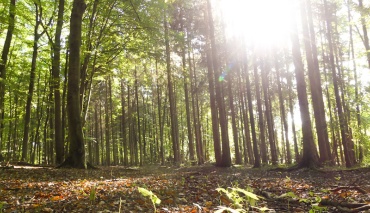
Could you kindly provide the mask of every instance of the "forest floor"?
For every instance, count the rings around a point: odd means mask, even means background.
[[[17,166],[7,169],[0,169],[0,212],[150,212],[154,212],[153,202],[138,191],[140,187],[149,190],[153,193],[152,197],[157,196],[162,202],[156,206],[156,212],[214,212],[225,207],[245,209],[249,212],[262,212],[261,208],[268,212],[367,212],[370,207],[370,174],[370,169],[342,170],[334,168],[327,168],[319,171],[303,169],[291,172],[265,169],[255,169],[244,167],[218,168],[210,165],[187,167],[163,167],[154,165],[140,168],[110,167],[102,167],[98,170],[57,169],[50,167],[37,167]],[[252,201],[255,194],[259,196],[256,202]],[[250,190],[253,194],[248,193],[239,189]],[[228,194],[217,189],[222,188],[226,190]],[[243,192],[251,197],[242,196]]]

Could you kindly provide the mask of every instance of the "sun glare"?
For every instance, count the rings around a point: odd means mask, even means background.
[[[244,37],[249,44],[267,46],[278,45],[288,40],[291,26],[291,14],[294,0],[222,0],[220,4],[219,3],[221,14],[225,25],[226,35],[228,38],[237,37]]]

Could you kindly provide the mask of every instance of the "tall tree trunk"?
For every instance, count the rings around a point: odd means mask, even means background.
[[[340,126],[342,141],[344,152],[346,164],[346,167],[352,167],[354,164],[354,159],[351,159],[351,157],[349,147],[348,138],[347,125],[344,112],[343,111],[343,103],[342,103],[339,91],[339,84],[338,86],[339,80],[334,59],[334,51],[332,37],[331,32],[332,34],[331,18],[326,0],[324,0],[324,3],[326,20],[327,36],[329,48],[329,56],[330,68],[332,72],[333,84],[337,110]]]
[[[321,80],[318,60],[314,27],[313,22],[311,8],[311,4],[310,0],[301,0],[301,16],[302,20],[303,36],[307,39],[304,39],[304,43],[306,52],[306,57],[308,70],[308,74],[310,82],[311,95],[316,127],[316,131],[317,135],[320,154],[320,162],[331,162],[331,155],[326,121],[325,112],[325,108],[323,100],[323,94],[321,86]]]
[[[61,105],[60,82],[60,61],[61,39],[61,33],[63,24],[64,8],[64,4],[65,4],[64,0],[59,0],[58,9],[58,16],[56,29],[54,43],[53,47],[52,68],[52,87],[54,95],[54,120],[55,134],[54,132],[55,137],[56,159],[56,164],[61,164],[64,159],[64,144],[62,132],[62,120]]]
[[[231,159],[230,146],[229,142],[228,127],[228,123],[224,98],[223,89],[224,86],[223,81],[219,81],[219,77],[221,76],[220,67],[218,60],[218,56],[215,38],[214,25],[213,20],[212,9],[210,0],[207,0],[207,6],[208,20],[207,20],[209,31],[209,36],[211,44],[211,50],[214,75],[215,82],[216,98],[219,116],[219,123],[221,131],[222,156],[222,161],[218,165],[216,161],[217,166],[228,167],[232,165]]]
[[[255,116],[254,117],[253,103],[251,90],[252,88],[250,82],[250,73],[248,69],[247,53],[243,50],[243,69],[245,74],[246,72],[246,83],[247,103],[248,107],[250,124],[251,130],[253,147],[254,163],[253,167],[256,168],[260,168],[261,166],[261,158],[260,153],[258,148],[258,144],[256,131]],[[243,43],[242,47],[245,47],[245,44]],[[247,121],[245,121],[245,126],[247,123]],[[247,117],[246,115],[245,118]]]
[[[111,117],[109,116],[111,112],[110,113],[109,100],[109,95],[108,80],[106,80],[105,83],[105,107],[104,105],[105,113],[105,138],[106,142],[105,146],[106,150],[106,160],[105,162],[107,166],[110,166],[111,164],[111,141],[110,139],[111,137],[110,133],[111,127],[109,119]]]
[[[260,142],[260,151],[263,165],[264,164],[266,164],[268,160],[267,157],[267,150],[265,138],[265,130],[263,114],[261,98],[260,85],[257,62],[255,56],[253,56],[254,75],[255,83],[255,89],[257,102],[258,120],[260,136],[259,138]]]
[[[171,69],[170,49],[169,38],[168,26],[167,19],[167,9],[165,9],[164,14],[164,24],[165,36],[166,58],[166,67],[167,75],[168,91],[170,106],[171,131],[172,143],[173,155],[175,164],[179,164],[181,159],[180,158],[180,151],[179,134],[177,113],[176,104],[176,98],[175,96],[173,83]]]
[[[138,140],[135,142],[139,144],[139,148],[140,162],[140,166],[144,165],[143,164],[143,153],[142,144],[141,135],[141,131],[143,127],[143,125],[141,125],[140,118],[140,111],[139,107],[140,107],[139,101],[138,86],[138,81],[137,70],[135,66],[135,101],[136,108],[137,130]]]
[[[365,47],[367,59],[369,69],[370,67],[370,47],[368,34],[367,29],[366,20],[364,16],[365,16],[364,11],[363,0],[359,0],[359,6],[361,13],[361,22],[363,34],[363,42]]]
[[[362,135],[361,120],[360,102],[359,95],[359,87],[357,69],[355,54],[354,49],[353,32],[353,28],[352,24],[349,24],[350,47],[350,51],[349,58],[351,58],[353,66],[352,68],[353,70],[355,85],[355,93],[356,113],[356,117],[358,130],[361,136]],[[363,154],[363,145],[361,140],[358,141],[359,156],[359,160],[360,164],[362,162],[364,157]],[[348,22],[350,23],[352,22],[351,9],[351,4],[349,0],[347,0],[347,4]],[[368,59],[369,65],[370,68],[370,62]],[[362,4],[362,0],[358,0],[361,2]],[[366,27],[365,25],[365,30],[367,30]]]
[[[125,91],[124,85],[124,81],[122,79],[121,81],[121,96],[122,114],[122,120],[121,129],[122,127],[121,133],[123,148],[123,164],[124,166],[128,166],[128,145],[126,133],[127,123],[126,125],[127,120],[125,107],[126,107],[125,95],[124,91]]]
[[[210,98],[211,118],[212,119],[211,126],[212,124],[213,141],[215,157],[216,165],[221,165],[222,161],[221,142],[219,128],[219,118],[217,110],[216,100],[215,89],[215,75],[213,67],[213,60],[216,60],[212,58],[211,48],[209,30],[207,30],[206,43],[206,51],[208,78],[208,82]],[[205,21],[210,18],[208,18],[206,13]]]
[[[2,52],[0,64],[0,78],[2,79],[0,82],[0,141],[1,139],[0,144],[2,144],[2,139],[4,123],[3,124],[4,112],[4,105],[5,91],[6,85],[5,85],[7,73],[6,72],[6,66],[8,59],[9,52],[12,38],[14,29],[15,22],[16,4],[15,6],[16,0],[10,0],[9,11],[9,16],[7,32]]]
[[[68,124],[68,138],[70,141],[69,153],[67,159],[59,166],[70,166],[74,168],[78,168],[85,169],[87,168],[85,157],[85,152],[84,139],[83,135],[81,118],[80,99],[79,93],[80,71],[80,52],[81,40],[82,18],[84,12],[86,8],[85,0],[74,0],[73,3],[71,16],[70,23],[70,30],[69,43],[70,55],[68,75],[68,85],[67,102]]]
[[[313,168],[319,165],[318,159],[318,155],[315,144],[313,138],[312,128],[311,123],[309,110],[307,92],[306,87],[306,83],[304,75],[304,67],[300,50],[300,46],[297,31],[297,25],[295,21],[294,17],[292,17],[292,23],[293,29],[291,34],[292,46],[292,50],[293,60],[295,68],[296,79],[298,98],[301,117],[302,124],[303,146],[303,154],[301,159],[297,167],[306,167]]]
[[[190,55],[190,39],[188,39],[188,59],[189,75],[191,91],[192,112],[194,129],[195,131],[195,143],[197,158],[198,165],[200,165],[204,163],[204,158],[202,142],[201,125],[200,119],[199,116],[199,110],[200,112],[198,101],[198,92],[196,86],[195,88],[195,84],[197,81],[197,76],[195,70],[195,65],[193,68],[192,63],[192,61]],[[194,53],[193,56],[194,58]]]
[[[38,41],[41,36],[42,35],[38,33],[38,29],[41,23],[42,12],[41,7],[39,9],[39,5],[35,3],[35,18],[36,22],[34,28],[34,29],[33,52],[31,65],[30,76],[26,106],[25,110],[26,110],[25,114],[24,123],[24,131],[22,149],[22,154],[21,158],[22,162],[27,160],[27,156],[29,139],[30,117],[31,119],[31,107],[34,90],[34,86],[36,69],[38,50]]]
[[[281,118],[283,126],[283,133],[285,141],[286,157],[286,163],[291,164],[292,162],[291,152],[290,147],[290,143],[288,133],[289,132],[288,125],[286,117],[286,111],[283,96],[283,92],[282,90],[280,69],[277,53],[275,53],[274,56],[275,65],[277,86],[278,86],[278,93],[280,109]]]
[[[233,65],[229,65],[229,73],[227,83],[229,99],[229,105],[231,113],[232,123],[232,130],[234,143],[235,155],[235,164],[242,164],[242,159],[239,147],[239,141],[237,124],[236,117],[236,112],[234,104],[234,98],[232,85],[233,83],[233,74],[235,71],[241,69],[238,67],[235,68],[231,66]],[[239,66],[239,65],[240,64],[236,65]]]
[[[99,154],[100,134],[101,134],[99,126],[100,122],[99,121],[98,111],[99,107],[98,105],[98,101],[95,102],[94,116],[95,132],[94,130],[95,138],[95,159],[94,163],[97,165],[101,164],[100,163],[100,152]]]
[[[277,156],[277,152],[275,140],[274,135],[273,120],[271,107],[270,98],[269,85],[268,81],[268,77],[270,70],[269,59],[270,61],[270,54],[268,54],[261,63],[261,74],[263,93],[264,97],[265,109],[265,114],[267,123],[269,143],[270,147],[271,159],[273,165],[277,165],[278,161]]]

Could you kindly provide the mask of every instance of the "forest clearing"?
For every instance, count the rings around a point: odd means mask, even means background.
[[[370,169],[336,170],[332,168],[319,170],[302,169],[288,172],[281,170],[255,169],[244,167],[221,168],[208,164],[203,166],[183,167],[147,166],[142,168],[108,167],[102,167],[98,170],[58,169],[50,167],[35,167],[17,166],[12,169],[5,169],[0,171],[0,212],[123,212],[154,212],[153,202],[138,191],[140,187],[149,190],[160,199],[160,203],[156,204],[156,212],[188,212],[192,213],[213,212],[226,207],[240,210],[234,212],[310,212],[365,212],[370,209],[369,203],[370,183],[369,177]],[[226,190],[235,189],[244,189],[258,196],[258,200],[252,202],[241,192],[240,197],[228,196],[221,191],[217,191],[218,187]]]

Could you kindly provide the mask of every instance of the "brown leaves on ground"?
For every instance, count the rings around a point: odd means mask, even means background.
[[[284,172],[252,169],[248,168],[217,168],[210,165],[196,167],[187,167],[179,168],[154,166],[139,168],[109,167],[102,167],[98,170],[59,169],[38,167],[16,167],[12,169],[0,170],[0,212],[154,212],[153,205],[149,199],[138,192],[137,188],[141,187],[152,191],[162,202],[157,207],[157,212],[213,212],[220,206],[231,207],[233,201],[223,194],[218,193],[216,188],[226,188],[231,187],[245,189],[249,187],[254,189],[254,193],[262,197],[257,203],[257,207],[267,207],[273,212],[307,212],[312,209],[325,205],[327,212],[359,212],[367,209],[367,205],[370,201],[369,195],[370,183],[368,179],[369,170],[338,171],[334,170],[321,171],[301,170],[290,172]],[[251,212],[259,211],[254,208]]]

